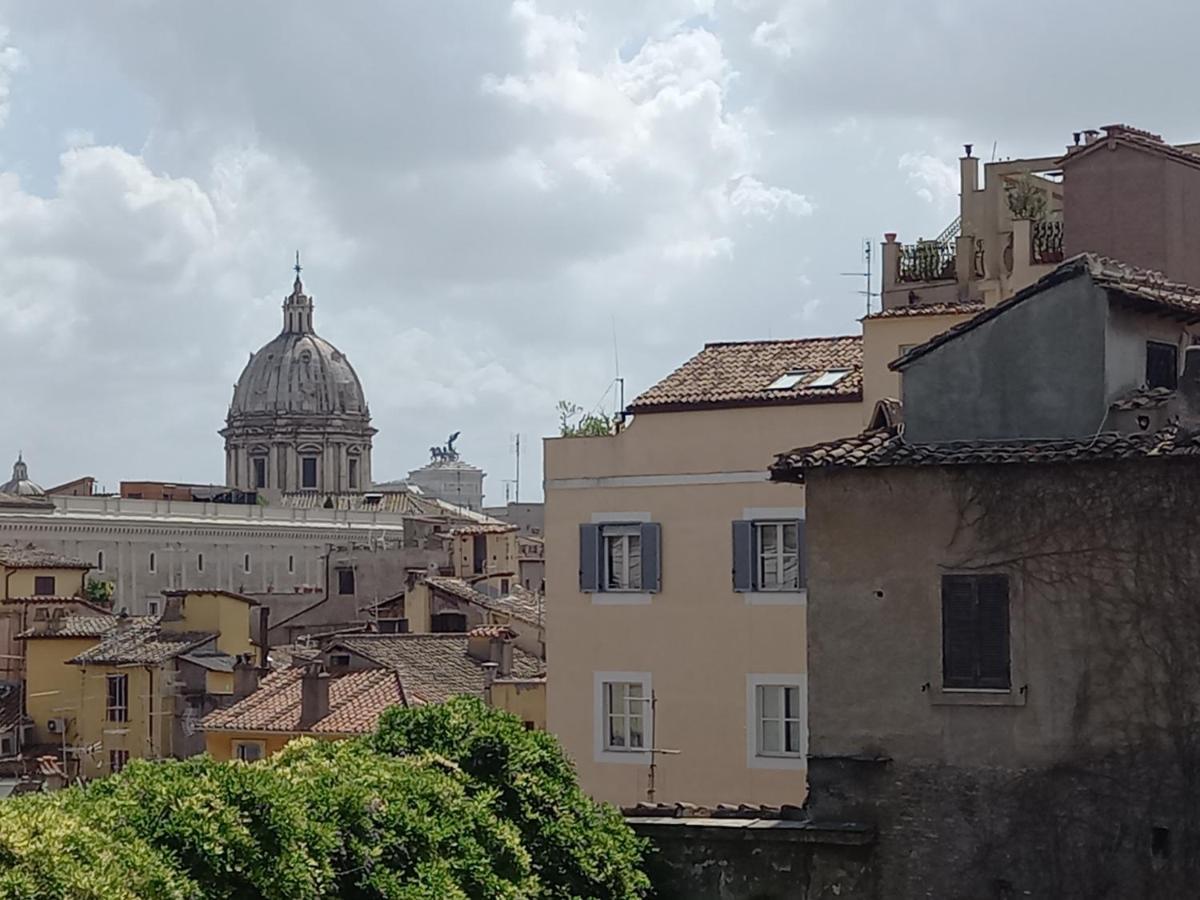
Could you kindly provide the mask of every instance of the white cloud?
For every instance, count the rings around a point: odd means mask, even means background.
[[[947,207],[956,202],[959,193],[960,181],[958,169],[944,160],[927,153],[915,152],[908,152],[901,155],[898,161],[898,169],[905,173],[908,182],[912,187],[918,197],[927,203],[940,207]]]
[[[12,78],[14,73],[21,68],[24,60],[20,51],[14,46],[7,43],[7,31],[0,25],[0,126],[4,125],[7,117]]]

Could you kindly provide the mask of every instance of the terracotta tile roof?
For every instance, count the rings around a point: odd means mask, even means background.
[[[69,604],[76,607],[81,611],[88,610],[98,615],[111,615],[110,611],[78,596],[26,596],[24,597],[10,597],[0,601],[0,604],[41,605],[64,605]]]
[[[1161,311],[1180,313],[1194,321],[1200,321],[1200,288],[1170,281],[1161,273],[1152,270],[1140,269],[1109,258],[1083,253],[1065,261],[1055,269],[1013,296],[915,347],[888,365],[896,371],[937,347],[1003,314],[1017,305],[1038,295],[1050,287],[1086,275],[1098,286],[1107,290],[1129,303]]]
[[[415,697],[428,702],[440,702],[460,694],[482,696],[484,689],[484,672],[481,661],[467,655],[468,634],[412,634],[347,636],[337,639],[331,646],[342,647],[398,673],[410,702]],[[537,658],[514,646],[512,676],[520,678],[537,677],[544,665]]]
[[[211,632],[179,632],[162,629],[158,620],[154,619],[128,622],[122,627],[109,629],[99,643],[73,658],[69,663],[81,665],[102,664],[160,664],[210,642],[220,636]]]
[[[374,729],[381,714],[391,706],[406,704],[397,672],[384,669],[366,670],[330,675],[329,714],[305,730],[300,725],[303,669],[297,667],[275,672],[267,676],[256,691],[226,708],[215,710],[201,721],[201,730],[209,731],[311,733],[348,735],[368,733]]]
[[[46,496],[25,496],[7,492],[0,492],[0,508],[9,508],[54,509],[54,502]]]
[[[39,638],[100,638],[118,624],[118,617],[106,614],[102,616],[98,615],[76,615],[38,622],[17,636],[22,639]]]
[[[518,530],[518,526],[510,524],[498,523],[500,524],[479,524],[457,527],[451,529],[450,534],[455,536],[501,534],[515,532]]]
[[[1173,423],[1154,433],[1099,432],[1094,438],[1023,441],[959,441],[934,444],[909,444],[894,428],[869,431],[853,437],[795,449],[778,455],[770,470],[772,481],[802,482],[806,472],[814,469],[895,466],[943,466],[1081,462],[1127,459],[1200,456],[1200,436],[1189,435]]]
[[[1134,390],[1112,403],[1110,409],[1120,411],[1130,411],[1144,409],[1154,409],[1161,408],[1169,404],[1175,396],[1175,392],[1169,388],[1161,387],[1154,388],[1142,387]]]
[[[181,589],[165,590],[161,592],[165,597],[184,597],[195,594],[218,595],[241,601],[252,606],[260,605],[258,600],[246,593],[239,593],[222,589],[194,588],[196,589]]]
[[[24,568],[56,568],[91,569],[91,564],[80,559],[60,554],[29,544],[25,546],[9,545],[0,545],[0,566],[17,569]]]
[[[294,666],[299,666],[320,658],[320,648],[313,646],[294,644],[286,645],[275,645],[270,647],[268,658],[272,668],[288,668]]]
[[[209,671],[232,673],[236,662],[235,657],[219,651],[202,649],[193,652],[182,654],[179,658],[199,666]]]
[[[364,492],[338,493],[321,493],[313,491],[284,492],[280,497],[281,506],[298,509],[328,509],[390,513],[417,518],[444,521],[458,521],[480,523],[495,523],[499,521],[489,516],[420,494],[410,489],[395,490],[387,486],[380,486]]]
[[[20,725],[22,718],[21,689],[20,684],[10,683],[0,683],[0,734],[9,731]]]
[[[1200,156],[1167,143],[1159,135],[1122,124],[1103,126],[1105,136],[1088,145],[1082,145],[1077,148],[1071,148],[1068,153],[1058,160],[1057,164],[1064,167],[1082,157],[1107,147],[1111,143],[1121,144],[1175,160],[1188,165],[1200,167]]]
[[[468,637],[486,637],[490,639],[495,639],[512,640],[518,637],[518,633],[507,625],[494,625],[483,625],[475,627],[468,632]]]
[[[985,308],[983,302],[974,302],[954,303],[941,302],[937,303],[916,304],[885,309],[868,315],[862,318],[869,320],[922,316],[977,314]]]
[[[447,576],[429,576],[423,581],[436,589],[483,608],[507,614],[532,624],[541,625],[544,615],[544,598],[539,594],[516,585],[507,596],[494,597],[477,590],[461,579]]]
[[[862,396],[862,340],[860,335],[806,339],[711,343],[671,374],[636,398],[628,407],[632,413],[743,406],[855,401]],[[840,369],[849,370],[849,374],[832,386],[823,388],[809,386],[822,372]],[[780,377],[796,371],[806,371],[809,375],[790,388],[769,390],[769,386]]]

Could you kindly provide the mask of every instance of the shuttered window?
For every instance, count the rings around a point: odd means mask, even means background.
[[[580,526],[580,590],[587,593],[618,592],[655,593],[661,589],[661,529],[658,523],[586,524]]]
[[[1008,689],[1011,683],[1009,632],[1009,579],[1004,574],[980,574],[976,575],[945,575],[942,579],[943,667],[943,688],[959,688]]]
[[[792,592],[802,590],[806,585],[806,574],[804,562],[805,542],[805,521],[800,519],[762,521],[752,520],[733,521],[732,542],[732,570],[734,590],[741,593],[764,592]]]

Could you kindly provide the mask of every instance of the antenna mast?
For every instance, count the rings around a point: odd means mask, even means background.
[[[520,484],[521,466],[520,462],[521,448],[521,437],[518,432],[515,436],[515,502],[520,503]]]
[[[864,271],[858,272],[843,272],[838,274],[845,276],[865,278],[865,289],[857,292],[865,297],[866,303],[866,314],[870,315],[872,297],[879,297],[880,293],[872,291],[872,243],[870,239],[863,238],[863,251]]]

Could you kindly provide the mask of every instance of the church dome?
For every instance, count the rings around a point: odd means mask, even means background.
[[[312,298],[303,294],[303,286],[297,273],[292,294],[284,302],[284,329],[278,336],[252,355],[236,384],[229,414],[231,420],[242,415],[301,413],[299,414],[363,417],[368,416],[368,408],[359,378],[345,355],[314,332],[312,325]]]
[[[20,453],[13,467],[12,479],[0,486],[0,493],[22,496],[44,496],[45,492],[42,487],[29,479],[27,466]]]

